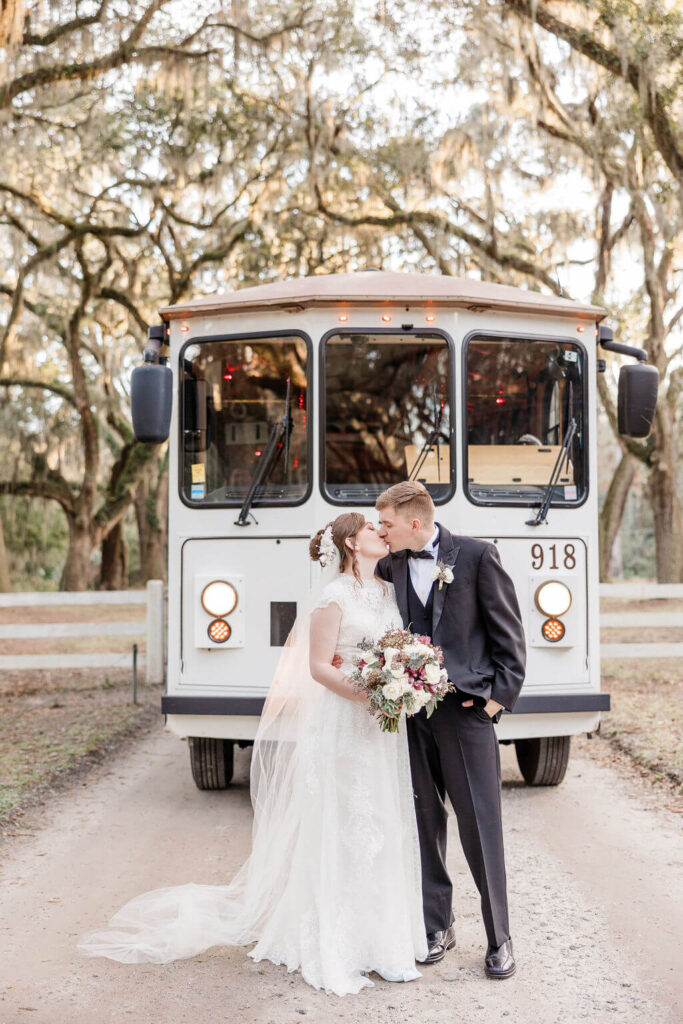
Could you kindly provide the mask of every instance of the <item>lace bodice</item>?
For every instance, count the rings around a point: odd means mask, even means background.
[[[351,575],[341,573],[325,587],[316,603],[317,609],[335,603],[341,608],[342,616],[335,653],[340,655],[345,666],[353,666],[353,658],[362,654],[358,646],[363,639],[376,640],[391,628],[401,628],[402,622],[395,595],[393,584],[388,582],[384,583],[376,579],[365,580],[362,584]]]

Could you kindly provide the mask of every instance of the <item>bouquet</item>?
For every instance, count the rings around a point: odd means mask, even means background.
[[[428,637],[416,635],[404,628],[387,631],[377,642],[363,641],[358,646],[367,654],[354,660],[355,668],[350,677],[358,690],[368,694],[370,712],[379,721],[382,731],[398,732],[401,715],[412,716],[425,707],[429,717],[439,702],[455,689],[443,667],[444,658],[441,648],[433,644]]]

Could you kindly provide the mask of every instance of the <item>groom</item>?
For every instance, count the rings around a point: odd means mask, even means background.
[[[489,978],[509,978],[516,969],[509,930],[501,812],[501,777],[498,744],[493,725],[504,709],[512,710],[524,680],[526,653],[523,626],[512,580],[503,569],[495,545],[469,537],[455,536],[434,520],[434,506],[428,490],[419,482],[407,481],[384,490],[376,502],[380,524],[379,533],[392,553],[378,563],[378,576],[393,582],[403,621],[415,633],[428,636],[442,648],[449,677],[457,689],[443,700],[429,719],[423,710],[407,721],[412,775],[422,863],[423,906],[429,951],[425,963],[437,962],[455,945],[452,886],[446,867],[447,815],[445,800],[447,794],[456,814],[463,849],[479,893],[488,942],[485,969]],[[433,580],[437,570],[443,579]]]

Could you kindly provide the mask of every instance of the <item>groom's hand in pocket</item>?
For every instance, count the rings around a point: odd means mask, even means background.
[[[492,718],[501,710],[503,706],[491,698],[482,709]],[[475,702],[472,699],[462,702],[462,707],[472,707]]]

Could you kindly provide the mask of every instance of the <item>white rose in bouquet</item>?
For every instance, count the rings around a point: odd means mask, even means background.
[[[367,679],[370,673],[374,670],[374,665],[367,664],[362,668],[361,673],[363,679]]]
[[[438,664],[434,662],[428,662],[425,666],[425,674],[427,681],[430,685],[438,685],[441,677],[441,670]]]
[[[401,695],[401,687],[398,681],[391,681],[391,682],[384,684],[382,688],[383,695],[389,700],[397,700]]]
[[[395,655],[399,653],[398,648],[386,647],[383,652],[385,660],[385,666],[390,668],[392,664]]]

